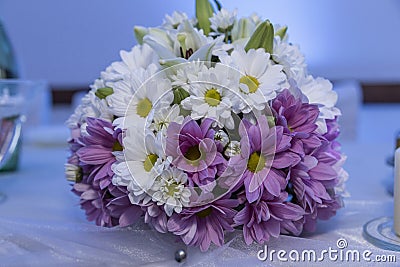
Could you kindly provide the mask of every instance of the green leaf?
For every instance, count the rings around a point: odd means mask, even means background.
[[[103,87],[105,88],[99,88],[95,93],[96,96],[100,99],[104,99],[108,96],[114,93],[112,88],[108,87]]]
[[[273,48],[274,32],[273,26],[270,22],[269,20],[266,20],[257,27],[255,31],[250,38],[250,39],[246,45],[245,50],[247,51],[251,49],[253,49],[264,48],[266,52],[271,53],[273,52]]]
[[[174,95],[174,99],[173,103],[175,104],[179,104],[182,103],[180,102],[191,95],[187,92],[187,91],[180,87],[178,87],[173,91]]]
[[[281,28],[275,33],[275,36],[279,36],[282,41],[285,36],[286,36],[287,30],[288,29],[287,26],[285,26]]]
[[[210,26],[211,24],[209,18],[213,17],[213,9],[209,1],[210,0],[196,0],[196,17],[198,21],[199,27],[201,29],[203,29],[205,35],[208,35],[210,32]]]

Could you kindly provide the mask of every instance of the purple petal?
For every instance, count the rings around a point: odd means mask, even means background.
[[[119,223],[121,227],[127,226],[131,225],[142,216],[143,212],[139,206],[133,205],[133,206],[129,208],[123,213],[119,219]]]
[[[287,151],[288,152],[283,152],[276,155],[272,164],[272,167],[279,169],[283,169],[289,167],[297,165],[301,160],[300,156],[297,154]]]
[[[310,171],[310,175],[313,179],[320,180],[331,180],[336,178],[337,177],[337,173],[330,165],[323,163],[318,163],[317,167],[316,167],[311,170]]]

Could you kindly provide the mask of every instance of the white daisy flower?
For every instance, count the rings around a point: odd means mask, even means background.
[[[326,126],[325,119],[333,119],[337,116],[341,115],[340,110],[335,106],[338,98],[337,93],[333,89],[332,83],[328,80],[319,77],[315,79],[310,75],[303,79],[299,79],[298,86],[302,92],[307,98],[309,103],[318,105],[320,112],[317,122],[318,127],[318,131],[323,134],[327,132],[327,128]]]
[[[148,80],[155,76],[159,71],[158,66],[154,64],[150,64],[146,69],[142,68],[136,69],[135,71],[131,72],[129,77],[113,82],[106,83],[108,84],[106,85],[113,88],[114,93],[110,95],[106,98],[112,112],[115,116],[122,117],[126,115],[129,106],[132,99],[134,98],[135,94],[143,85]]]
[[[74,112],[66,122],[67,126],[72,129],[79,127],[81,128],[81,133],[85,135],[86,134],[86,125],[87,127],[86,118],[91,117],[100,118],[111,122],[113,120],[113,116],[107,103],[104,99],[100,99],[94,94],[98,89],[106,87],[102,79],[98,79],[90,86],[91,90],[82,98],[81,103],[75,110]]]
[[[78,128],[81,123],[82,105],[78,105],[73,114],[70,115],[70,116],[65,123],[68,128],[70,129],[74,129]]]
[[[152,200],[156,202],[159,205],[164,205],[164,209],[167,215],[171,216],[173,212],[179,213],[182,211],[182,207],[187,207],[189,204],[189,199],[191,195],[191,191],[187,188],[185,186],[188,178],[186,173],[176,168],[169,168],[164,170],[154,183],[151,189],[154,193],[152,195]]]
[[[342,154],[341,157],[341,158],[333,167],[338,174],[338,180],[339,180],[338,184],[334,187],[335,194],[339,195],[342,197],[350,197],[350,193],[346,190],[345,185],[345,184],[349,177],[349,175],[342,167],[345,162],[347,158],[348,157]]]
[[[186,13],[174,11],[172,15],[165,15],[164,21],[162,26],[167,29],[177,29],[181,23],[182,24],[184,20],[189,20],[189,19]]]
[[[218,12],[213,14],[213,16],[209,19],[211,23],[211,29],[215,31],[216,32],[223,33],[227,33],[227,32],[232,30],[233,26],[236,21],[237,15],[237,10],[235,9],[234,11],[230,12],[223,8]]]
[[[240,142],[238,141],[231,141],[226,148],[224,154],[228,157],[233,157],[237,155],[241,154]]]
[[[172,104],[174,97],[170,80],[163,77],[159,77],[155,76],[149,80],[144,83],[138,90],[135,94],[130,103],[127,112],[126,116],[132,116],[138,119],[146,119],[149,114],[153,108],[161,107],[166,106]]]
[[[152,110],[152,114],[148,117],[152,117],[152,121],[149,126],[149,129],[154,131],[158,133],[159,132],[166,134],[166,131],[168,127],[171,122],[182,123],[184,117],[180,115],[180,109],[179,105],[174,104],[172,107],[169,105],[162,107],[159,108],[158,106]]]
[[[198,77],[198,73],[208,70],[207,69],[206,65],[205,67],[205,62],[200,61],[196,60],[197,61],[186,62],[188,63],[181,64],[174,66],[174,68],[176,72],[175,74],[171,76],[172,84],[175,88],[180,87],[188,91],[190,86],[191,82],[196,81]]]
[[[239,100],[232,89],[233,85],[222,65],[218,67],[204,70],[198,74],[197,81],[192,81],[189,88],[190,96],[184,99],[181,104],[184,109],[191,111],[191,115],[194,119],[203,118],[213,118],[221,128],[226,127],[229,129],[234,129],[234,122],[231,111],[233,107],[238,105]]]
[[[286,76],[282,71],[282,66],[278,65],[273,65],[271,62],[269,53],[265,53],[264,49],[251,49],[246,53],[243,48],[237,46],[230,56],[226,56],[220,57],[221,63],[232,67],[239,71],[241,75],[238,86],[238,92],[243,99],[240,111],[247,113],[253,108],[260,110],[264,109],[267,102],[275,98],[276,96],[276,91],[280,90],[282,84],[285,80]]]
[[[229,137],[225,132],[224,130],[221,130],[217,131],[214,135],[214,140],[219,141],[224,148],[229,142]]]
[[[151,132],[147,132],[143,124],[139,124],[126,130],[126,134],[123,139],[124,153],[124,157],[117,157],[117,162],[113,164],[112,169],[115,175],[112,180],[114,185],[122,186],[126,186],[129,192],[129,196],[130,200],[133,204],[137,204],[142,201],[147,203],[150,199],[148,192],[152,186],[157,176],[159,176],[163,169],[165,164],[165,156],[161,147],[156,138]]]
[[[278,64],[283,66],[283,70],[288,78],[298,79],[302,74],[306,72],[307,64],[306,66],[304,55],[300,51],[299,47],[296,45],[290,44],[284,41],[280,40],[280,37],[275,37],[274,42],[272,58]]]
[[[106,70],[101,73],[101,78],[106,81],[110,82],[114,82],[123,79],[127,79],[140,68],[147,69],[150,65],[154,64],[159,68],[158,60],[159,60],[158,56],[152,48],[146,44],[141,45],[137,45],[132,48],[131,51],[121,51],[120,54],[122,61],[118,61],[111,64]]]

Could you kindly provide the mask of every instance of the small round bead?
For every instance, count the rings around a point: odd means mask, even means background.
[[[176,251],[175,254],[175,259],[177,262],[181,262],[186,259],[187,255],[186,256],[186,251],[182,249],[180,249]]]

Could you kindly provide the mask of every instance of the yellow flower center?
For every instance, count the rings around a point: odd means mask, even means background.
[[[199,217],[202,218],[204,218],[210,215],[212,211],[212,208],[210,207],[207,208],[195,214]]]
[[[185,154],[185,158],[191,161],[195,161],[199,159],[201,157],[201,153],[199,149],[198,145],[196,145],[191,147],[190,147]]]
[[[158,156],[154,154],[149,154],[146,158],[144,162],[144,168],[146,172],[150,172],[150,171],[153,167],[158,158]]]
[[[213,88],[208,90],[207,90],[205,94],[205,99],[206,103],[213,107],[218,106],[221,101],[221,96],[219,92],[215,89]]]
[[[245,75],[247,76],[242,76],[240,79],[240,83],[247,85],[248,89],[249,89],[249,93],[254,93],[258,90],[260,83],[257,78],[254,77],[249,75]]]
[[[113,151],[122,151],[123,149],[122,145],[117,141],[116,140],[113,146]]]
[[[247,169],[252,172],[255,173],[256,173],[262,170],[265,166],[266,160],[264,156],[259,152],[255,152],[250,155],[247,165]]]
[[[171,196],[172,198],[178,190],[177,189],[178,184],[175,182],[172,183],[167,185],[166,186],[167,192],[166,190],[167,195]]]
[[[148,98],[144,98],[139,101],[137,105],[137,110],[136,110],[138,115],[144,118],[148,115],[152,108],[152,103]]]

